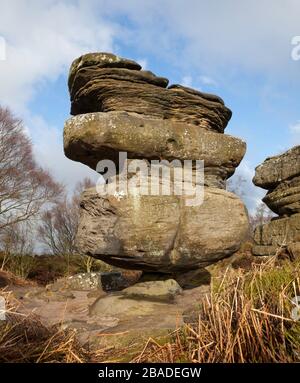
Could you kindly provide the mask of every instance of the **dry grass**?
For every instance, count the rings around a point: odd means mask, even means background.
[[[203,363],[212,362],[253,362],[300,362],[300,322],[291,319],[291,311],[294,306],[290,298],[299,294],[300,286],[299,262],[294,264],[288,262],[277,267],[273,257],[267,264],[254,267],[249,274],[239,273],[233,276],[225,275],[222,280],[209,296],[201,303],[197,323],[190,323],[175,331],[167,342],[161,344],[150,338],[141,353],[135,358],[133,362],[199,362]]]
[[[250,272],[239,272],[230,270],[219,280],[215,278],[211,294],[199,304],[196,314],[198,319],[178,329],[163,341],[150,338],[131,362],[290,362],[300,362],[300,321],[295,321],[290,317],[294,305],[291,298],[300,294],[300,261],[294,262],[285,261],[279,266],[275,258],[271,258],[265,265],[254,265]],[[2,291],[1,295],[5,297],[8,307],[7,321],[0,323],[0,362],[37,362],[76,363],[99,362],[110,360],[117,355],[128,355],[128,349],[120,350],[112,346],[93,352],[89,351],[87,345],[83,346],[78,342],[75,330],[63,330],[57,326],[47,327],[34,315],[25,316],[18,313],[18,302],[14,300],[12,294]]]
[[[29,362],[33,363],[42,362],[66,362],[86,362],[90,360],[91,356],[77,341],[75,331],[68,331],[62,330],[55,326],[48,327],[43,324],[38,317],[32,314],[26,315],[18,313],[17,310],[19,303],[13,298],[11,293],[6,293],[2,290],[1,295],[5,298],[7,305],[6,321],[0,322],[0,362],[11,362],[15,363],[20,362]]]
[[[31,285],[33,286],[37,284],[33,281],[28,280],[17,276],[11,272],[9,271],[0,270],[0,288],[11,285],[14,286],[26,286]]]
[[[0,296],[5,298],[6,304],[6,321],[0,321],[0,363],[99,363],[107,361],[111,361],[112,357],[122,357],[128,353],[128,347],[117,348],[112,345],[96,350],[90,350],[88,344],[82,345],[77,338],[77,333],[75,329],[62,329],[59,325],[52,326],[48,326],[43,323],[38,316],[33,314],[25,315],[18,312],[20,302],[14,298],[12,293],[4,290],[0,290]]]

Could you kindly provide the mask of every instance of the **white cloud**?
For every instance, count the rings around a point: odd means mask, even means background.
[[[217,82],[212,78],[208,76],[202,75],[203,76],[199,76],[199,81],[204,85],[213,86],[217,86]]]
[[[72,61],[81,54],[93,51],[113,51],[113,39],[118,31],[118,27],[95,14],[93,7],[88,7],[85,1],[73,2],[59,2],[52,0],[36,1],[38,0],[24,1],[11,0],[7,2],[1,1],[0,26],[0,34],[6,41],[6,61],[0,61],[0,104],[11,108],[13,112],[23,118],[26,128],[26,132],[31,136],[34,146],[34,152],[38,161],[52,172],[57,179],[67,185],[70,190],[76,182],[86,176],[97,177],[97,174],[85,166],[68,160],[63,154],[62,133],[62,127],[51,127],[44,118],[29,110],[29,103],[41,88],[41,84],[46,85],[48,81],[56,80],[61,74],[66,74]],[[49,105],[55,114],[56,105]]]
[[[179,67],[200,69],[211,75],[222,69],[223,78],[229,77],[243,70],[262,73],[275,79],[278,74],[285,77],[299,79],[299,64],[291,59],[291,52],[294,47],[291,43],[291,38],[299,33],[300,2],[296,0],[276,1],[272,0],[248,1],[228,0],[223,2],[216,0],[207,1],[201,0],[168,0],[158,3],[151,0],[128,0],[122,1],[107,2],[106,10],[111,15],[124,15],[128,18],[133,29],[128,35],[128,41],[137,48],[169,60]]]
[[[89,51],[98,50],[112,50],[112,42],[116,31],[114,27],[103,20],[98,18],[93,14],[93,10],[87,8],[80,2],[76,5],[70,2],[59,2],[50,0],[40,1],[20,1],[12,0],[1,4],[0,25],[0,35],[4,37],[6,42],[6,60],[0,62],[0,102],[22,111],[34,94],[36,85],[43,81],[56,78],[62,73],[66,73],[70,64],[74,58]]]
[[[300,133],[300,120],[298,121],[294,124],[290,125],[290,127],[289,128],[292,133],[298,133],[296,134]]]
[[[289,127],[289,131],[291,135],[291,145],[299,145],[300,143],[300,119],[293,124],[292,123]]]
[[[6,42],[4,38],[5,37],[0,36],[0,61],[4,61],[6,58]]]
[[[247,207],[250,215],[254,214],[256,209],[261,202],[267,191],[255,186],[252,182],[255,173],[254,166],[244,159],[236,170],[235,174],[229,179],[230,189],[240,196],[243,201]]]
[[[184,86],[188,87],[192,87],[193,80],[191,76],[190,75],[186,75],[185,77],[184,75],[181,81],[181,84]]]
[[[147,59],[143,58],[144,59],[137,59],[136,61],[141,65],[143,70],[146,70],[147,68],[148,62],[147,64]]]
[[[184,85],[190,86],[194,83],[215,86],[236,73],[246,73],[257,72],[283,80],[290,76],[294,77],[295,82],[299,81],[299,63],[291,59],[291,37],[299,34],[299,24],[300,2],[296,0],[286,0],[283,5],[281,1],[265,0],[258,2],[241,2],[236,0],[218,1],[185,0],[165,0],[160,3],[148,0],[117,0],[113,1],[99,0],[58,1],[54,0],[1,1],[1,5],[0,22],[0,36],[4,37],[6,42],[6,61],[0,61],[0,103],[8,105],[17,113],[24,117],[27,126],[34,139],[35,151],[59,178],[68,173],[67,182],[75,182],[76,176],[80,177],[85,167],[65,159],[62,153],[61,127],[52,127],[40,116],[33,115],[28,110],[29,102],[34,98],[40,85],[56,79],[63,73],[66,73],[72,60],[83,53],[96,50],[111,51],[116,50],[115,41],[120,41],[127,47],[135,47],[134,51],[143,67],[147,67],[147,56],[153,54],[159,60],[164,59],[174,68],[179,68],[182,73],[203,73],[199,77],[187,75],[181,80]],[[237,172],[246,171],[244,161]],[[291,133],[299,138],[298,132],[291,128]],[[273,94],[273,87],[269,92]],[[55,109],[55,105],[48,106]],[[39,135],[34,132],[40,131]]]
[[[76,183],[86,177],[92,178],[91,180],[96,182],[99,177],[97,173],[85,165],[80,163],[68,160],[64,155],[61,129],[48,125],[46,121],[40,116],[32,115],[34,116],[28,115],[26,120],[30,126],[30,130],[31,138],[34,144],[34,152],[36,159],[44,168],[52,171],[58,181],[64,184],[69,192],[72,192]]]

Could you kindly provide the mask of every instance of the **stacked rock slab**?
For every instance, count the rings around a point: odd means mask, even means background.
[[[241,140],[223,133],[232,113],[219,97],[177,85],[168,86],[168,80],[141,69],[139,63],[107,53],[92,53],[77,58],[71,66],[68,84],[71,98],[71,113],[75,116],[66,121],[64,132],[64,149],[67,157],[95,169],[99,160],[112,160],[120,173],[118,162],[120,152],[126,152],[129,160],[144,159],[149,167],[152,160],[178,160],[181,165],[186,160],[204,160],[204,202],[197,206],[189,206],[184,195],[131,195],[122,196],[113,194],[101,195],[94,189],[87,190],[82,194],[80,223],[77,238],[77,246],[81,252],[120,267],[167,273],[192,270],[209,265],[237,251],[248,232],[248,219],[246,209],[237,196],[226,191],[226,181],[233,173],[245,154],[246,144]],[[127,178],[134,182],[136,175],[130,174]]]
[[[260,165],[256,169],[255,176],[253,180],[254,184],[268,190],[267,194],[263,199],[264,203],[277,215],[268,223],[260,226],[256,228],[254,236],[255,244],[252,252],[256,255],[272,255],[277,253],[280,249],[285,248],[292,254],[297,253],[300,249],[300,146],[296,146],[280,155],[268,158]]]

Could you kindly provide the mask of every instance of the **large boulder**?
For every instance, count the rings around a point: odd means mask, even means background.
[[[246,150],[246,144],[240,139],[227,135],[214,132],[191,124],[161,119],[124,112],[108,112],[106,113],[90,113],[76,116],[66,120],[64,132],[64,148],[66,156],[73,160],[81,162],[95,169],[99,160],[108,159],[118,162],[119,152],[127,152],[128,158],[165,159],[170,161],[177,159],[181,161],[188,160],[204,160],[206,180],[210,182],[209,186],[225,185],[225,180],[232,175],[242,159]]]
[[[169,273],[194,269],[204,267],[230,255],[238,250],[248,233],[248,217],[244,206],[237,196],[224,190],[204,187],[204,202],[199,206],[186,206],[184,196],[168,195],[129,195],[122,198],[112,195],[102,196],[94,189],[89,189],[83,193],[81,203],[80,223],[77,238],[77,246],[81,252],[102,260],[110,264],[126,268]]]
[[[217,96],[179,85],[168,86],[168,80],[142,69],[138,63],[112,54],[99,52],[81,56],[72,63],[68,83],[73,117],[66,122],[64,132],[64,149],[67,157],[87,165],[104,176],[105,184],[84,192],[81,201],[80,222],[77,237],[77,245],[80,252],[120,267],[168,274],[169,278],[177,278],[182,271],[186,277],[180,283],[191,288],[202,279],[203,270],[190,275],[189,271],[200,269],[236,252],[248,233],[248,219],[246,209],[237,196],[225,191],[226,181],[233,173],[245,154],[246,146],[242,140],[223,134],[231,115],[223,100]],[[124,161],[123,153],[129,161]]]

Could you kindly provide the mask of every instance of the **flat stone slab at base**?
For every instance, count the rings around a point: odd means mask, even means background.
[[[90,321],[104,323],[106,319],[112,324],[112,317],[117,324],[109,329],[109,334],[105,335],[106,331],[101,335],[93,338],[93,343],[92,347],[98,348],[116,344],[124,346],[146,341],[150,337],[154,337],[167,334],[174,331],[186,321],[190,317],[192,312],[196,311],[201,301],[210,291],[210,286],[202,286],[197,288],[183,291],[175,296],[173,302],[145,299],[137,296],[130,298],[123,294],[115,294],[101,297],[94,302],[90,309]]]
[[[190,289],[195,288],[201,286],[210,285],[211,281],[211,273],[204,268],[199,269],[193,270],[186,272],[184,272],[169,274],[143,272],[138,282],[160,281],[164,281],[168,279],[174,279],[179,285],[183,289]]]
[[[182,290],[178,283],[172,279],[161,281],[151,281],[138,283],[134,285],[123,290],[122,293],[125,297],[133,299],[144,299],[161,301],[170,302],[174,301],[176,295],[181,294]]]
[[[157,309],[161,308],[166,307],[167,303],[159,302],[155,302],[148,300],[126,298],[126,296],[120,295],[110,295],[108,296],[101,297],[90,307],[90,314],[93,318],[93,316],[107,317],[112,317],[116,316],[123,319],[134,316],[140,316],[149,315]]]
[[[48,325],[58,325],[63,329],[74,329],[77,333],[78,338],[83,344],[88,342],[90,349],[99,350],[106,348],[116,350],[111,353],[115,361],[129,361],[136,350],[140,351],[141,347],[150,337],[162,339],[175,330],[191,317],[191,312],[197,314],[198,307],[201,302],[210,291],[209,286],[205,286],[183,291],[175,297],[173,303],[154,301],[143,299],[130,299],[123,296],[121,292],[107,294],[99,292],[99,298],[91,297],[88,291],[70,291],[72,298],[61,300],[44,299],[42,291],[48,293],[45,288],[39,288],[40,294],[33,293],[37,288],[31,287],[21,288],[14,291],[14,296],[19,297],[22,301],[19,312],[28,315],[31,311],[40,316],[42,322]],[[118,359],[117,350],[127,347],[126,360],[124,360],[124,352],[121,360]]]

